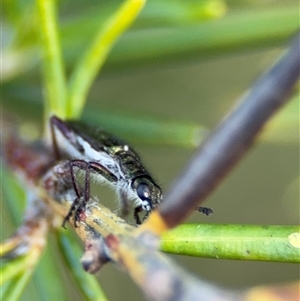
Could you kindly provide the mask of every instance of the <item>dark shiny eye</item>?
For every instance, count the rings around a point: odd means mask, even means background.
[[[150,196],[150,193],[148,185],[144,183],[140,183],[137,188],[137,192],[138,196],[141,200],[149,200]]]

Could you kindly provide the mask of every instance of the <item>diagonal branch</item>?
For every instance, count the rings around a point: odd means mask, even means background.
[[[210,134],[206,140],[198,150],[186,168],[173,184],[158,210],[159,215],[155,214],[150,217],[149,223],[157,224],[158,220],[162,224],[161,229],[167,228],[171,228],[181,223],[197,205],[202,204],[208,195],[213,192],[216,187],[221,181],[239,161],[251,146],[260,131],[268,120],[287,100],[299,78],[300,62],[300,37],[299,33],[293,42],[289,51],[265,74],[256,82],[250,92],[247,92],[234,109],[220,125]],[[152,227],[150,224],[143,227]]]
[[[85,270],[91,273],[96,273],[106,262],[111,261],[120,266],[131,276],[136,283],[151,300],[179,300],[177,301],[189,300],[234,301],[239,299],[240,294],[226,289],[222,289],[194,277],[181,269],[173,262],[164,255],[157,251],[159,244],[159,238],[149,231],[140,232],[136,231],[137,227],[130,225],[124,220],[118,217],[92,196],[88,203],[82,220],[75,225],[73,215],[69,221],[79,237],[84,241],[86,250],[81,260],[83,266]],[[56,212],[60,215],[65,216],[70,208],[74,199],[75,194],[70,177],[67,161],[61,161],[46,173],[41,182],[42,187],[38,188],[37,192],[41,198]]]

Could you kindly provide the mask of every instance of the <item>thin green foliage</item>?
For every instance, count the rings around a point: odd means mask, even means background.
[[[109,52],[116,40],[120,35],[135,19],[145,2],[144,0],[129,0],[124,2],[120,7],[98,30],[92,43],[87,49],[76,65],[74,71],[71,75],[68,90],[66,87],[65,70],[62,58],[58,27],[56,17],[56,9],[55,2],[51,0],[44,1],[37,0],[37,6],[41,29],[41,43],[43,50],[43,57],[45,84],[47,91],[47,96],[45,104],[46,112],[46,120],[52,113],[63,118],[78,118],[81,114],[87,97],[88,91],[105,60]]]
[[[65,289],[63,286],[62,282],[57,276],[57,269],[55,269],[55,264],[49,265],[49,262],[55,263],[56,259],[55,249],[48,247],[43,257],[37,266],[33,267],[37,269],[33,275],[33,281],[41,301],[42,300],[56,300],[61,297],[65,296]],[[17,178],[12,173],[5,169],[1,170],[3,175],[2,179],[3,191],[7,211],[16,228],[20,224],[24,208],[23,208],[26,201],[26,193],[24,187],[21,187]],[[25,254],[23,257],[15,259],[6,263],[7,267],[5,269],[16,266],[16,269],[12,273],[8,270],[4,270],[0,272],[2,276],[5,272],[7,276],[4,282],[8,283],[7,294],[5,289],[5,298],[2,300],[9,300],[8,297],[12,296],[13,300],[18,300],[18,299],[22,292],[26,287],[26,281],[30,279],[34,269],[32,268],[28,268],[28,259]],[[16,291],[12,290],[15,286]],[[50,288],[55,287],[55,290]],[[19,291],[18,295],[15,294]]]
[[[57,261],[57,249],[54,242],[52,235],[48,238],[48,242],[43,255],[39,263],[33,276],[33,283],[40,300],[46,301],[59,300],[68,300],[68,295],[66,291],[65,283],[62,278],[62,276],[59,271],[62,268],[60,262]]]
[[[127,32],[119,43],[112,51],[107,61],[107,69],[116,70],[130,68],[137,66],[157,65],[183,61],[187,61],[193,59],[207,59],[215,57],[257,49],[261,49],[273,46],[282,45],[299,27],[299,14],[295,6],[288,6],[282,8],[274,7],[267,10],[245,10],[237,12],[229,10],[227,14],[222,18],[209,22],[175,28],[171,26],[167,27],[155,27],[150,30],[144,29]]]
[[[16,277],[10,281],[2,296],[4,298],[1,300],[11,301],[15,301],[20,299],[24,290],[26,287],[32,276],[33,270],[25,270],[24,272]]]
[[[112,15],[98,31],[95,36],[94,40],[91,45],[87,48],[86,52],[79,60],[71,77],[69,85],[68,98],[67,117],[72,118],[77,118],[80,116],[84,106],[89,89],[106,59],[109,52],[117,39],[130,25],[133,22],[145,3],[145,0],[127,0],[120,7],[115,14]]]
[[[52,0],[37,0],[37,10],[39,18],[40,36],[41,45],[43,50],[43,60],[42,58],[46,91],[45,108],[46,112],[45,116],[47,121],[50,114],[55,114],[64,118],[66,117],[66,87],[65,70],[62,58],[62,56],[57,21],[57,14],[56,1]]]
[[[164,119],[160,118],[152,118],[146,115],[138,116],[124,112],[102,110],[96,113],[91,110],[86,110],[83,116],[87,120],[96,125],[102,126],[108,131],[115,133],[119,133],[119,136],[129,141],[141,143],[148,145],[160,145],[178,147],[193,148],[198,147],[208,133],[208,129],[204,126],[195,123]]]
[[[300,263],[299,245],[300,229],[298,226],[267,226],[245,225],[232,225],[228,224],[224,225],[202,224],[186,224],[178,227],[166,233],[162,237],[161,250],[170,253],[193,256],[241,260],[255,260],[279,262],[287,262]]]
[[[0,285],[1,285],[17,276],[24,274],[25,271],[28,271],[33,269],[37,261],[35,260],[37,259],[34,253],[30,252],[25,255],[18,257],[15,259],[11,260],[5,264],[2,265],[0,271],[1,276],[0,279]]]
[[[118,133],[118,136],[131,143],[137,143],[146,145],[165,146],[170,146],[180,148],[188,148],[192,149],[200,145],[200,144],[209,132],[208,128],[203,125],[191,122],[159,117],[155,117],[139,113],[139,114],[126,111],[111,110],[99,108],[95,109],[88,107],[83,114],[83,120],[87,120],[91,125],[98,126],[112,133]],[[29,118],[32,114],[37,115],[42,115],[42,104],[36,101],[32,98],[17,99],[12,95],[3,100],[4,107],[17,113],[24,115],[24,106]],[[19,100],[22,100],[23,105],[22,109],[19,105]],[[19,92],[24,91],[20,87]]]

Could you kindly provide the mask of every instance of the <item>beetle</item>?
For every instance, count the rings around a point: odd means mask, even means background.
[[[90,197],[90,177],[107,184],[117,191],[122,216],[127,216],[130,207],[134,208],[134,217],[136,224],[140,224],[147,218],[150,213],[162,201],[162,190],[143,165],[139,156],[127,143],[100,128],[91,126],[81,122],[69,120],[65,121],[53,115],[50,119],[50,125],[54,154],[57,160],[62,159],[68,159],[72,181],[77,198],[76,203],[81,200],[77,209],[74,203],[65,219],[63,225],[69,220],[75,209],[75,224],[80,218],[80,213],[84,211],[86,205]],[[85,176],[83,194],[80,188],[76,174],[77,169],[83,171]],[[146,211],[142,221],[139,216],[140,211]]]

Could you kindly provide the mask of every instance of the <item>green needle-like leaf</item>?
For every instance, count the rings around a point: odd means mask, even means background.
[[[107,68],[119,68],[150,65],[169,62],[189,60],[193,58],[198,58],[206,59],[214,56],[227,54],[235,52],[267,47],[281,44],[289,38],[299,27],[299,12],[298,7],[290,6],[292,7],[272,8],[265,10],[246,10],[238,12],[229,12],[225,17],[208,22],[195,25],[175,28],[173,27],[162,27],[138,30],[130,30],[124,34],[112,51],[107,61]]]
[[[68,97],[68,108],[67,117],[78,118],[83,110],[86,99],[89,89],[106,59],[108,54],[116,40],[129,26],[135,19],[139,12],[145,4],[145,0],[127,0],[117,11],[114,15],[109,18],[96,34],[96,36],[92,44],[77,64],[77,66],[72,75],[70,81]]]
[[[35,254],[31,252],[32,253],[28,253],[25,255],[14,259],[1,266],[0,273],[1,277],[0,278],[0,286],[4,284],[4,283],[21,274],[28,270],[32,270],[32,269],[36,262],[36,258]]]
[[[3,199],[4,197],[6,207],[11,217],[13,222],[16,226],[21,224],[22,219],[22,214],[25,206],[26,198],[25,192],[20,185],[20,184],[16,177],[10,172],[6,169],[2,168],[1,172],[2,172],[2,179]]]
[[[57,249],[53,245],[53,238],[52,236],[39,263],[33,277],[34,284],[37,292],[39,296],[40,300],[46,301],[61,300],[68,300],[65,285],[61,278],[61,274],[58,274],[59,268],[59,262],[57,262]]]
[[[143,9],[137,20],[133,25],[133,29],[140,28],[147,28],[161,26],[166,26],[175,25],[176,27],[185,26],[192,23],[198,23],[210,19],[218,18],[224,15],[227,9],[226,1],[220,0],[209,0],[193,1],[171,0],[152,0],[147,2],[145,9]]]
[[[3,295],[3,299],[2,300],[10,301],[14,301],[19,300],[24,290],[32,276],[32,270],[25,270],[22,274],[18,276],[11,280]]]
[[[208,133],[208,129],[204,126],[189,122],[170,120],[166,120],[145,116],[141,116],[137,117],[136,114],[120,113],[112,111],[102,110],[96,113],[91,110],[87,110],[83,117],[83,120],[89,120],[93,124],[98,125],[106,129],[106,130],[116,134],[124,139],[134,142],[152,145],[167,145],[172,146],[193,148],[199,145],[202,140]]]
[[[169,231],[162,236],[161,250],[165,252],[184,255],[214,258],[252,260],[283,262],[300,262],[300,228],[297,226],[267,226],[245,225],[238,225],[186,224]]]
[[[170,146],[186,148],[193,148],[199,145],[208,133],[208,129],[203,125],[182,120],[177,120],[152,116],[146,114],[144,115],[137,112],[119,111],[104,109],[90,109],[84,111],[82,120],[92,125],[101,127],[105,130],[130,142],[134,142],[147,145],[166,146]],[[8,94],[13,93],[3,101],[4,107],[15,112],[22,114],[29,112],[33,113],[37,115],[41,114],[42,108],[41,103],[35,102],[33,96],[31,99],[22,97],[23,88],[19,88],[18,92],[11,90]],[[21,99],[23,103],[22,108],[18,105]],[[26,112],[23,111],[25,106]]]
[[[55,114],[63,118],[66,118],[66,87],[65,72],[62,57],[60,43],[58,32],[56,6],[54,0],[36,0],[38,9],[40,32],[40,39],[43,52],[43,62],[45,82],[47,94],[45,105],[46,112],[45,117],[47,121],[50,114]]]
[[[46,301],[57,300],[61,298],[65,300],[65,289],[62,282],[58,276],[57,278],[57,272],[55,263],[56,261],[56,251],[50,246],[48,246],[40,261],[34,274],[33,275],[33,280],[41,301]],[[25,202],[25,195],[24,191],[15,177],[11,173],[6,170],[3,170],[2,184],[5,204],[12,219],[15,226],[20,225],[22,218],[22,213]],[[20,282],[19,289],[26,287],[25,282],[23,277],[25,277],[24,270],[22,270],[22,266],[15,262],[15,260],[7,263],[8,266],[12,263],[17,265],[17,270],[21,268],[20,275],[12,280],[12,288]],[[24,282],[24,286],[20,285]],[[51,289],[55,286],[55,290]],[[18,299],[10,299],[14,301]],[[4,298],[3,300],[9,300]]]
[[[153,19],[152,3],[147,11],[147,6],[133,27],[123,35],[112,50],[105,64],[105,69],[115,71],[122,69],[129,69],[135,66],[153,66],[153,64],[165,64],[196,59],[207,59],[214,56],[225,55],[245,51],[282,45],[299,27],[299,5],[288,5],[266,7],[252,6],[248,9],[229,8],[228,13],[222,18],[203,23],[203,21],[182,26],[176,22],[176,14],[167,6],[168,11],[159,11],[163,14],[170,14],[170,19],[175,20],[168,27],[162,19]],[[68,66],[72,66],[84,52],[90,39],[99,28],[99,23],[103,24],[103,18],[102,11],[104,15],[108,10],[100,5],[94,8],[91,15],[91,8],[87,9],[80,13],[62,21],[61,32],[65,61]],[[33,54],[29,54],[29,47],[25,57],[22,51],[12,53],[22,57],[14,59],[14,64],[21,64],[32,65],[37,62],[38,57],[35,53],[35,47],[30,47]],[[147,22],[148,15],[152,18],[151,23]],[[29,56],[35,62],[30,62]],[[76,95],[74,90],[71,95]],[[31,37],[34,32],[30,32]]]

